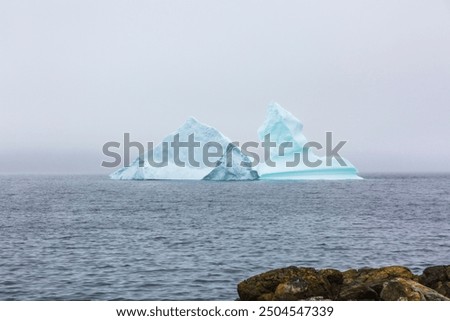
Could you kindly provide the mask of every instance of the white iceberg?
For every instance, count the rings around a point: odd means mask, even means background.
[[[362,179],[357,174],[356,168],[346,159],[340,158],[341,163],[335,158],[319,157],[312,152],[311,148],[307,148],[308,141],[302,133],[303,125],[296,117],[276,103],[271,103],[268,108],[266,120],[258,130],[258,136],[261,141],[265,140],[266,135],[270,135],[270,141],[276,143],[276,147],[270,149],[270,159],[258,165],[257,169],[260,179],[272,180],[323,179]],[[288,143],[281,153],[280,152],[280,145]]]
[[[200,180],[204,178],[208,180],[244,180],[255,179],[258,177],[256,172],[252,170],[248,160],[236,146],[232,145],[232,152],[233,156],[232,160],[231,167],[227,167],[223,161],[231,141],[215,128],[206,125],[191,117],[177,130],[164,138],[162,142],[149,151],[139,156],[130,166],[124,167],[111,174],[109,178],[116,179],[141,180],[150,179],[159,179]],[[174,154],[175,149],[171,147],[175,141],[182,142],[188,142],[191,135],[197,146],[189,153],[188,147],[178,148],[177,156]],[[206,146],[208,151],[208,157],[205,157],[204,153]],[[162,166],[157,164],[163,164],[163,160],[167,162]],[[185,166],[179,165],[181,161]]]

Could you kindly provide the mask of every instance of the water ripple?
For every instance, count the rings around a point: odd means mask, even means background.
[[[296,265],[345,269],[349,268],[398,264],[409,266],[417,273],[429,265],[450,264],[450,176],[385,176],[377,175],[362,181],[342,182],[313,181],[309,182],[242,182],[222,184],[213,182],[153,181],[131,181],[119,182],[96,176],[0,176],[0,197],[2,204],[0,211],[0,300],[232,300],[236,298],[236,284],[249,276],[282,266]]]

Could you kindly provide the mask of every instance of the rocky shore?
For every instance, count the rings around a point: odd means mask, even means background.
[[[435,266],[425,269],[421,275],[414,275],[408,268],[401,266],[394,266],[375,268],[352,269],[343,272],[333,269],[327,269],[317,270],[313,268],[297,267],[288,267],[269,271],[252,277],[239,283],[237,288],[240,300],[252,301],[256,300],[269,301],[317,300],[360,301],[450,301],[450,265],[444,266]]]

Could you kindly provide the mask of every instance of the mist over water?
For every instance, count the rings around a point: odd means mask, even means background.
[[[359,181],[269,181],[243,182],[167,181],[114,181],[102,176],[0,176],[0,300],[110,300],[115,299],[150,300],[232,300],[237,297],[236,286],[239,281],[270,269],[292,265],[344,269],[368,266],[404,265],[419,273],[429,265],[448,264],[450,258],[450,175],[362,175],[367,179]]]

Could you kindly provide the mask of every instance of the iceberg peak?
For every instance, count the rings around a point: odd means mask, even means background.
[[[189,116],[185,123],[188,124],[201,124],[201,122],[199,121],[194,117],[193,116]]]
[[[275,115],[279,115],[280,117],[284,117],[284,118],[288,116],[289,113],[291,117],[292,116],[288,111],[281,107],[281,105],[274,101],[271,101],[268,106],[267,109],[268,113],[269,113],[275,116]]]
[[[166,141],[173,141],[173,136],[178,134],[181,140],[187,141],[189,135],[193,134],[195,135],[194,140],[202,142],[211,141],[218,142],[225,146],[226,146],[225,142],[230,140],[225,136],[217,129],[201,122],[191,115],[176,131],[172,133],[163,140]]]
[[[200,127],[204,127],[208,128],[210,127],[206,125],[197,120],[195,117],[191,116],[189,117],[188,117],[186,121],[180,126],[179,130],[184,129],[196,128]]]
[[[271,102],[268,106],[266,119],[262,125],[258,130],[258,136],[261,141],[264,141],[266,135],[270,134],[270,140],[278,143],[287,142],[293,142],[293,150],[301,150],[307,142],[306,137],[302,134],[303,124],[297,118],[288,111],[283,108],[276,102]],[[273,157],[277,157],[277,151],[274,151],[274,154],[270,155]]]

